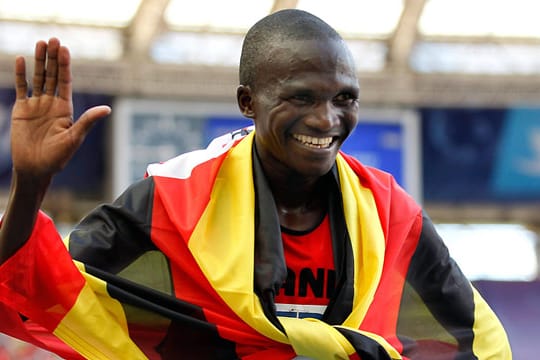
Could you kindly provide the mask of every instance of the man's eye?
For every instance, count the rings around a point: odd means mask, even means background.
[[[334,103],[338,104],[339,105],[348,105],[358,100],[358,98],[352,94],[348,93],[343,93],[341,94],[340,94],[334,98]]]

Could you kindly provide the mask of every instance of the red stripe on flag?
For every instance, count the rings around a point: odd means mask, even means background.
[[[51,219],[44,214],[40,212],[30,238],[27,243],[0,267],[0,301],[52,331],[74,304],[85,283],[84,279],[74,264],[57,231]]]

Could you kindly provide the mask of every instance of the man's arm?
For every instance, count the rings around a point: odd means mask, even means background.
[[[407,276],[408,281],[416,291],[435,319],[455,338],[459,345],[459,358],[471,358],[484,359],[492,356],[502,359],[511,359],[511,352],[505,330],[496,315],[462,272],[450,255],[429,217],[424,212],[422,228],[418,245],[411,262]],[[437,328],[432,328],[429,334],[437,340]],[[422,326],[427,329],[427,319],[424,317]]]
[[[59,39],[51,38],[48,43],[40,41],[36,44],[34,73],[32,80],[32,95],[28,97],[28,87],[26,79],[26,65],[23,57],[17,57],[15,64],[15,76],[16,100],[13,107],[11,121],[11,151],[13,166],[13,175],[9,199],[0,230],[0,265],[25,244],[31,233],[40,207],[51,180],[56,173],[63,169],[76,151],[95,122],[101,117],[108,115],[110,111],[109,106],[98,106],[88,109],[77,121],[73,123],[71,63],[69,50],[60,44]]]

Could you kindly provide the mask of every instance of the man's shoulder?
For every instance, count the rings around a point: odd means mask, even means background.
[[[386,184],[395,183],[396,181],[393,175],[390,173],[381,169],[363,164],[356,158],[346,153],[341,152],[342,157],[343,157],[354,172],[359,176],[360,180],[369,181],[377,180]]]
[[[413,198],[396,180],[394,176],[390,173],[377,168],[362,164],[359,160],[350,155],[342,153],[341,154],[353,171],[354,171],[363,187],[369,189],[373,195],[380,211],[387,211],[397,217],[409,216],[405,214],[417,214],[421,209],[420,205]]]
[[[247,136],[253,129],[252,127],[247,127],[223,135],[212,140],[206,148],[196,150],[181,154],[173,158],[163,162],[150,164],[147,168],[146,176],[160,176],[181,179],[188,179],[192,174],[194,169],[214,161],[222,161],[231,148]]]

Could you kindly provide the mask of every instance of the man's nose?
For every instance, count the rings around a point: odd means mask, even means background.
[[[335,127],[339,124],[340,118],[339,113],[339,109],[330,101],[323,101],[318,103],[312,108],[312,112],[308,118],[307,125],[315,128],[321,131],[328,131]]]

